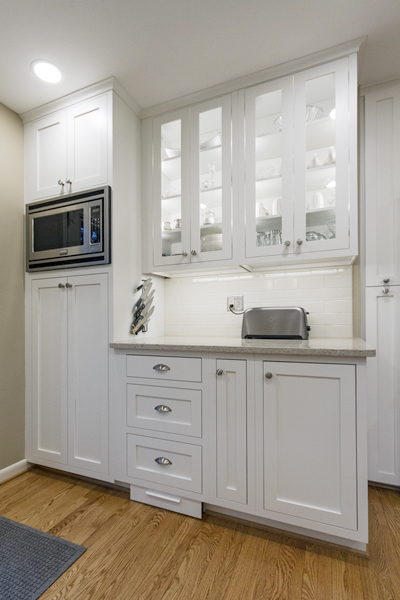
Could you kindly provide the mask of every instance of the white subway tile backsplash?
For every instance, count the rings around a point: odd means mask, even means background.
[[[352,337],[352,267],[333,267],[261,273],[261,272],[240,275],[222,274],[206,276],[174,278],[165,281],[165,335],[240,337],[242,318],[226,311],[227,295],[243,295],[245,309],[257,306],[301,306],[310,313],[309,318],[311,329],[310,337]]]

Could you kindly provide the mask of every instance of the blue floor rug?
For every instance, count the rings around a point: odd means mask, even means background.
[[[86,548],[0,516],[0,600],[36,600],[65,571],[85,552]]]

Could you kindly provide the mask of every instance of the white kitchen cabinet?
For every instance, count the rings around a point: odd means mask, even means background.
[[[108,113],[108,103],[110,99],[107,93],[76,104],[67,109],[60,110],[27,124],[25,131],[27,139],[27,197],[32,201],[42,198],[71,193],[107,183],[109,179],[108,166],[109,140],[111,136]]]
[[[356,113],[354,103],[357,88],[355,64],[348,57],[245,90],[246,149],[245,154],[245,189],[244,206],[246,227],[244,263],[248,264],[259,263],[268,257],[273,261],[292,262],[320,259],[338,258],[357,254],[357,225],[354,219],[357,211]]]
[[[228,501],[232,507],[237,503],[245,506],[248,502],[247,469],[248,454],[247,443],[247,360],[216,359],[216,399],[215,410],[216,434],[215,456],[216,464],[215,483],[212,489],[215,489],[215,502],[224,504]]]
[[[152,213],[151,224],[154,247],[152,252],[145,252],[145,260],[154,259],[144,266],[144,270],[150,271],[157,267],[181,266],[230,261],[232,256],[232,99],[230,95],[158,117],[152,121],[151,155],[143,158],[149,161],[153,158],[154,165],[151,176]],[[145,206],[145,211],[149,211],[149,206]]]
[[[365,282],[367,286],[400,285],[400,135],[400,81],[367,92],[365,96]]]
[[[263,411],[260,402],[257,423],[259,437],[257,457],[263,457],[258,466],[257,491],[257,514],[268,517],[275,515],[284,521],[294,516],[298,524],[320,523],[355,531],[358,523],[357,502],[357,465],[356,390],[355,367],[351,365],[309,364],[277,362],[264,362],[264,386]]]
[[[101,273],[75,276],[55,276],[47,278],[35,278],[31,280],[31,313],[27,326],[31,341],[30,356],[30,391],[28,395],[28,428],[30,443],[27,449],[27,460],[48,466],[69,466],[75,472],[99,476],[108,474],[108,274]]]
[[[400,286],[391,286],[387,294],[384,287],[366,287],[366,326],[365,333],[367,342],[376,348],[377,356],[368,360],[367,376],[368,380],[368,443],[369,479],[374,482],[390,485],[400,486],[400,373],[399,369],[400,359]]]

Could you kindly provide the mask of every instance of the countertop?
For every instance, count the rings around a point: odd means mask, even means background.
[[[201,352],[226,353],[262,354],[314,356],[347,357],[363,358],[376,356],[376,351],[360,338],[319,338],[304,340],[247,340],[234,338],[182,337],[162,337],[146,338],[140,333],[137,338],[110,343],[110,347],[119,350],[144,350],[161,352],[162,351]]]

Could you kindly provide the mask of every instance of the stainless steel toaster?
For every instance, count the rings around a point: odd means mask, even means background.
[[[267,308],[262,307],[248,309],[243,313],[242,332],[241,338],[246,339],[307,339],[309,334],[310,328],[307,321],[307,313],[304,308],[298,307],[277,307]]]

